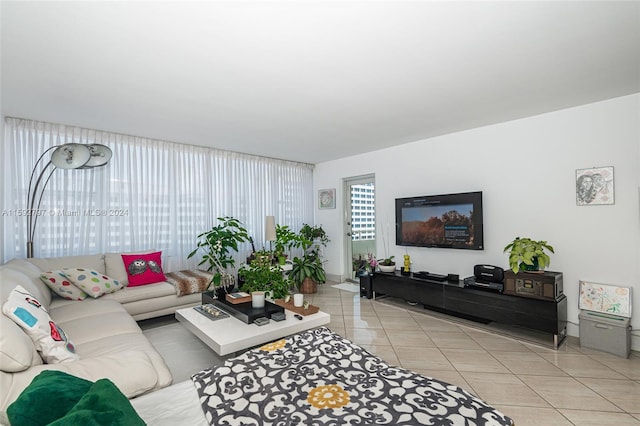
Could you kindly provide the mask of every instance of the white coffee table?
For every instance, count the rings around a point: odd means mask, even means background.
[[[278,322],[271,320],[269,324],[261,326],[254,324],[247,324],[231,316],[227,318],[216,320],[212,320],[198,312],[193,308],[185,308],[176,311],[175,316],[178,321],[219,355],[226,355],[276,340],[289,335],[328,324],[330,320],[330,314],[320,311],[312,315],[302,316],[301,320],[294,317],[295,313],[285,309],[286,319]]]

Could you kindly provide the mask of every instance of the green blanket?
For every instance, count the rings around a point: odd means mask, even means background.
[[[59,371],[44,371],[34,378],[30,385],[21,393],[17,400],[8,407],[7,414],[12,426],[78,425],[113,426],[132,426],[145,425],[144,421],[139,417],[128,400],[109,379],[101,379],[94,383]]]

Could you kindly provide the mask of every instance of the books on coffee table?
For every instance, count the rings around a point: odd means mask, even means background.
[[[230,293],[226,294],[226,299],[229,303],[236,304],[248,302],[252,301],[251,300],[251,295],[245,292],[233,292],[235,293]]]

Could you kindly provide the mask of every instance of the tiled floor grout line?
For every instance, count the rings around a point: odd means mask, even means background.
[[[577,424],[561,411],[571,414],[590,411],[601,414],[606,412],[617,413],[637,420],[639,419],[609,397],[604,396],[609,392],[598,391],[588,384],[590,380],[579,379],[599,379],[602,371],[592,377],[577,377],[574,369],[564,370],[563,359],[566,366],[566,359],[574,355],[579,359],[597,363],[604,370],[609,370],[618,374],[621,378],[614,377],[610,380],[619,380],[623,383],[640,384],[640,380],[635,380],[624,364],[608,363],[605,356],[582,351],[576,344],[575,340],[568,339],[557,352],[547,346],[528,341],[522,341],[518,338],[474,327],[464,323],[450,320],[418,310],[376,300],[360,299],[354,294],[344,295],[345,291],[339,291],[337,299],[320,295],[320,300],[334,300],[340,302],[340,312],[342,317],[338,323],[342,325],[347,335],[357,329],[373,331],[375,336],[384,337],[389,344],[377,344],[372,341],[371,346],[386,347],[397,361],[389,363],[405,368],[399,348],[412,346],[394,344],[394,339],[388,337],[396,328],[385,328],[385,317],[394,318],[393,310],[398,312],[398,316],[407,315],[416,323],[407,328],[420,330],[432,343],[433,347],[453,369],[451,373],[455,374],[467,384],[466,389],[479,397],[479,389],[473,387],[468,378],[470,374],[504,374],[514,378],[521,385],[534,395],[551,410],[571,424]],[[509,358],[502,359],[496,355],[494,345],[502,346],[502,342],[493,340],[502,339],[521,344],[523,349],[503,350],[515,354],[520,352],[529,354],[563,374],[559,377],[572,380],[620,411],[568,408],[556,408],[553,401],[548,400],[545,396],[523,380],[524,375],[536,378],[545,377],[549,374],[522,374],[522,368],[516,369],[509,367]],[[476,371],[459,370],[460,366],[446,354],[448,348],[450,355],[456,351],[473,350],[480,350],[489,356],[496,366],[504,369],[504,373],[483,372],[481,367]],[[450,342],[437,340],[438,334],[447,332],[430,330],[426,323],[431,320],[441,322],[455,327],[472,342],[477,345],[478,349],[465,349],[462,341],[459,347],[442,347]],[[380,324],[381,328],[358,327],[357,317],[370,317]],[[506,404],[498,404],[506,406],[536,409],[538,405]],[[428,318],[427,322],[421,322],[415,315]],[[349,325],[346,320],[347,316],[351,318]],[[413,346],[413,348],[422,348],[422,346]],[[453,340],[452,345],[458,344]],[[557,354],[559,359],[554,359]],[[484,335],[488,336],[485,341]]]
[[[604,399],[608,401],[613,405],[617,407],[621,412],[630,414],[624,408],[619,405],[614,401],[611,400],[611,399],[597,391],[597,390],[590,386],[582,380],[579,380],[582,378],[573,378],[580,383],[585,386],[593,392],[597,394]],[[627,380],[617,379],[612,379],[615,380],[625,381]]]

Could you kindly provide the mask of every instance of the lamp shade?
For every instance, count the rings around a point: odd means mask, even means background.
[[[87,146],[90,152],[90,158],[88,162],[82,168],[86,168],[99,167],[105,165],[109,162],[112,156],[112,150],[108,147],[104,145],[98,144],[92,144]]]
[[[91,156],[90,150],[86,145],[74,143],[67,143],[56,148],[51,157],[51,161],[55,167],[63,169],[76,169],[82,167],[90,160]]]
[[[276,239],[275,217],[273,216],[266,216],[265,225],[265,240],[268,241],[275,241]]]

